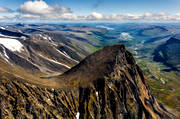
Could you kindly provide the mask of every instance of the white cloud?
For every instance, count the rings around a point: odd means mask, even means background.
[[[9,21],[9,17],[0,15],[0,22]]]
[[[20,18],[25,18],[30,19],[32,18],[37,19],[35,18],[39,18],[41,17],[37,15],[27,14],[21,14],[17,16]]]
[[[117,21],[128,22],[126,21],[137,22],[135,21],[140,22],[167,22],[176,21],[174,22],[180,21],[180,13],[175,14],[173,15],[162,12],[158,13],[151,14],[153,13],[137,14],[128,14],[130,13],[124,14],[119,14],[105,15],[101,15],[104,17],[99,20],[101,20],[104,21],[102,20],[107,21]],[[95,19],[98,20],[100,19]]]
[[[98,20],[103,18],[103,15],[99,13],[95,12],[93,12],[86,18],[93,20]]]
[[[31,18],[29,17],[35,18],[39,18],[41,20],[54,19],[58,19],[65,16],[69,18],[71,13],[71,10],[69,8],[62,6],[58,4],[52,5],[48,5],[45,1],[41,0],[37,0],[33,1],[28,1],[21,5],[19,9],[19,11],[18,9],[20,15],[19,16],[24,19],[25,18]],[[71,16],[74,17],[74,16],[75,15]]]
[[[174,14],[168,14],[164,12],[156,13],[149,13],[149,12],[142,14],[133,14],[129,13],[125,14],[113,14],[113,13],[109,15],[103,14],[96,12],[92,12],[91,14],[87,15],[78,15],[74,13],[72,13],[71,9],[60,5],[59,4],[51,5],[47,4],[44,0],[29,0],[31,1],[27,1],[21,5],[20,6],[16,13],[10,13],[11,10],[7,8],[1,7],[0,8],[0,12],[10,12],[7,14],[11,14],[8,16],[0,16],[0,20],[9,21],[5,19],[9,19],[11,21],[40,21],[38,22],[48,21],[52,22],[54,21],[58,22],[59,21],[67,21],[65,20],[74,21],[109,21],[128,22],[167,22],[171,21],[176,22],[180,22],[180,13]]]
[[[72,21],[108,21],[129,22],[179,22],[180,20],[180,13],[179,13],[172,15],[164,13],[163,14],[161,13],[151,14],[153,13],[137,14],[119,14],[105,15],[95,12],[94,12],[89,15],[77,15],[73,13],[69,12],[70,13],[55,13],[39,14],[34,14],[26,12],[27,13],[23,12],[25,13],[20,13],[14,17],[20,21],[33,20],[34,20],[42,22],[45,21],[65,21],[67,20]],[[11,19],[13,19],[12,17]]]
[[[78,16],[74,14],[70,13],[64,13],[66,14],[62,14],[60,17],[60,18],[68,20],[78,20]]]
[[[152,16],[152,14],[148,12],[143,15],[144,17],[148,17]]]
[[[4,16],[0,16],[0,20],[2,20],[6,18]]]
[[[5,13],[9,12],[13,12],[13,10],[11,10],[11,9],[0,6],[0,12],[5,12]]]
[[[180,13],[177,13],[174,15],[179,16],[180,16]]]
[[[43,1],[29,1],[25,2],[25,3],[21,5],[19,10],[21,10],[19,11],[23,13],[36,14],[48,14],[52,12],[53,10],[53,8],[51,7]]]

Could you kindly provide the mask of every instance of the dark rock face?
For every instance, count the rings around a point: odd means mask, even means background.
[[[20,37],[25,36],[23,37],[27,37],[29,36],[22,33],[10,31],[8,30],[0,29],[0,33],[4,35],[16,37]]]
[[[38,86],[30,84],[25,82],[19,81],[19,77],[14,76],[3,72],[0,72],[0,82],[1,80],[0,87],[0,118],[5,119],[7,118],[12,119],[24,119],[28,118],[29,119],[39,119],[37,118],[46,119],[44,118],[59,119],[66,118],[70,119],[74,119],[76,115],[76,113],[78,109],[78,91],[71,89],[72,90],[66,89],[58,89],[42,88]],[[8,75],[8,80],[7,78]]]
[[[79,93],[79,107],[80,117],[85,119],[90,118],[96,118],[107,119],[111,118],[118,119],[152,118],[173,118],[173,116],[167,112],[164,108],[161,107],[151,94],[147,83],[140,68],[136,65],[135,61],[130,53],[125,49],[123,45],[118,45],[111,47],[106,47],[102,50],[95,53],[95,54],[91,55],[81,62],[80,67],[78,65],[67,72],[63,75],[67,75],[68,78],[74,80],[78,80],[78,78],[74,78],[68,75],[71,75],[77,76],[76,74],[80,75],[80,77],[86,77],[87,82],[82,79],[81,81]],[[80,74],[76,73],[84,69],[89,69]]]
[[[72,118],[74,119],[79,112],[81,119],[89,119],[93,118],[102,119],[145,119],[143,118],[152,119],[171,119],[175,118],[173,115],[166,111],[166,110],[162,105],[157,102],[155,98],[151,94],[148,85],[141,70],[137,65],[134,60],[132,54],[127,51],[123,45],[118,45],[110,47],[109,46],[89,56],[82,61],[77,65],[62,75],[58,76],[50,81],[55,83],[54,87],[59,87],[63,81],[66,88],[61,87],[61,89],[55,89],[52,96],[52,91],[47,88],[41,88],[38,86],[23,82],[21,80],[17,81],[15,76],[10,76],[1,72],[0,94],[1,114],[3,118],[7,117],[14,118]],[[48,82],[45,86],[49,86]],[[7,78],[7,76],[12,78]]]
[[[153,56],[154,61],[161,62],[168,66],[173,68],[175,69],[179,67],[180,67],[179,64],[180,66],[180,41],[178,37],[178,39],[176,38],[170,38],[166,43],[159,46],[155,49],[154,54],[153,52],[154,58]]]

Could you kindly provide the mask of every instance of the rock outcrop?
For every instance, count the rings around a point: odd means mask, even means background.
[[[90,119],[96,118],[97,119],[144,119],[144,118],[151,119],[170,119],[176,118],[164,108],[162,104],[158,103],[154,97],[152,96],[145,78],[142,71],[138,66],[133,58],[132,54],[127,51],[123,45],[116,45],[112,47],[108,46],[103,49],[98,51],[82,60],[79,64],[74,67],[63,74],[49,79],[43,79],[43,83],[38,85],[34,82],[31,82],[35,84],[25,82],[20,78],[7,73],[1,72],[0,94],[1,114],[2,119],[7,117],[12,118],[63,118],[67,119],[71,118]]]

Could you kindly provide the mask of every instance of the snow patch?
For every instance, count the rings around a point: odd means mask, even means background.
[[[66,65],[56,61],[43,56],[43,55],[40,54],[38,55],[46,59],[47,60],[55,63],[63,66],[69,69],[72,68]]]
[[[19,40],[8,38],[0,38],[0,44],[1,44],[8,49],[12,51],[16,51],[21,52],[23,49],[23,44],[22,46],[21,42],[17,41]]]
[[[49,40],[47,41],[53,42],[50,36],[46,35],[39,34],[39,36],[43,38],[45,40]]]
[[[162,83],[163,84],[167,83],[162,79],[164,78],[160,78],[160,80]]]
[[[78,63],[79,63],[79,62],[71,58],[65,51],[61,52],[60,50],[56,49],[57,51],[58,52],[68,58]]]
[[[51,38],[52,37],[48,37],[49,41],[52,42],[53,42]]]
[[[8,37],[4,35],[0,33],[0,36],[6,37]]]
[[[47,40],[47,37],[43,37],[43,39]]]
[[[56,49],[57,51],[58,52],[68,58],[70,58],[70,56],[66,54],[68,53],[65,52],[61,52],[60,50]]]
[[[48,59],[53,62],[64,66],[70,69],[70,67],[66,65],[61,63],[54,60]]]
[[[24,36],[19,37],[23,40],[26,40],[26,37]]]
[[[96,94],[98,97],[98,92],[96,90]]]
[[[9,57],[4,49],[3,53],[4,51],[4,55],[8,60],[9,58]]]
[[[22,33],[21,29],[20,31],[19,29],[18,32]]]
[[[1,26],[0,28],[4,30],[5,30],[5,28]]]
[[[71,57],[64,51],[63,52],[67,57]]]
[[[76,117],[76,119],[79,119],[80,117],[80,112],[77,112]]]
[[[53,88],[52,87],[52,92],[51,96],[54,97],[54,95],[55,91],[54,93],[55,89]]]
[[[4,57],[4,55],[0,53],[0,55],[7,63],[8,61],[6,57]]]

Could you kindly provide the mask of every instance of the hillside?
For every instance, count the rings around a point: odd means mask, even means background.
[[[128,52],[123,45],[117,45],[112,47],[108,46],[98,51],[87,57],[83,60],[77,65],[72,68],[61,75],[42,79],[42,83],[30,82],[32,83],[27,83],[24,79],[6,72],[1,71],[0,80],[1,114],[0,112],[2,118],[71,118],[85,118],[83,119],[92,118],[104,118],[116,118],[120,119],[127,118],[155,118],[159,119],[176,118],[171,114],[164,108],[162,104],[158,103],[154,97],[151,94],[149,87],[141,69],[137,65],[131,53]]]
[[[179,69],[176,69],[180,67],[180,48],[179,50],[180,46],[180,39],[176,37],[174,37],[170,38],[170,39],[166,41],[166,43],[159,45],[155,50],[153,54],[154,54],[153,60],[159,62],[161,62],[170,67],[173,69],[177,70]]]

